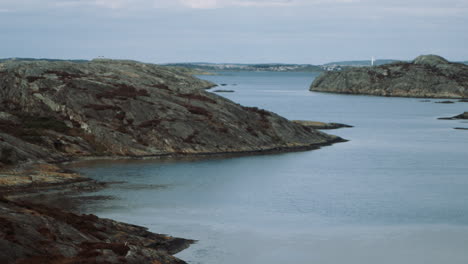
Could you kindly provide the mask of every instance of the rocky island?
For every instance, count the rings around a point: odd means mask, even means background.
[[[358,94],[380,96],[411,97],[440,98],[468,98],[468,65],[450,62],[440,56],[432,55],[421,55],[411,62],[398,62],[372,67],[354,67],[342,71],[332,72],[325,72],[315,79],[310,88],[311,91],[351,94]]]
[[[129,61],[101,60],[79,63],[60,61],[7,61],[0,65],[0,197],[16,191],[68,184],[85,184],[91,180],[59,167],[60,162],[85,158],[106,157],[149,157],[235,153],[250,153],[270,151],[309,149],[342,141],[341,138],[320,132],[308,126],[292,122],[271,112],[253,107],[245,107],[203,90],[215,84],[192,77],[179,69]],[[143,228],[87,215],[80,216],[28,202],[13,201],[2,198],[0,204],[0,263],[185,263],[171,256],[194,241],[153,234]]]

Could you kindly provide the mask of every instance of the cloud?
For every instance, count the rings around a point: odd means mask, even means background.
[[[383,11],[388,14],[394,13],[395,14],[407,16],[432,17],[460,16],[464,16],[468,15],[468,8],[458,7],[421,7],[415,8],[393,7],[388,8],[384,8]]]
[[[210,8],[214,8],[218,7],[219,3],[219,1],[217,0],[180,0],[181,4],[191,8],[197,8],[201,9]]]
[[[54,1],[49,0],[51,6],[60,7],[72,7],[87,6],[91,6],[109,9],[120,9],[125,8],[131,5],[133,1],[127,0],[60,0],[52,0]],[[142,3],[147,2],[146,0]]]
[[[468,2],[465,0],[447,0],[443,2],[439,0],[382,0],[378,2],[367,0],[0,0],[0,12],[4,13],[8,12],[26,10],[43,10],[49,8],[70,9],[77,8],[93,8],[124,11],[131,10],[148,10],[165,8],[178,9],[225,9],[238,7],[253,8],[282,8],[286,7],[308,9],[312,10],[319,7],[329,8],[333,10],[355,7],[358,11],[363,10],[370,13],[375,12],[387,12],[393,14],[410,15],[414,14],[419,15],[436,16],[440,14],[456,15],[465,14],[468,7]]]
[[[187,7],[199,9],[223,8],[230,7],[273,7],[296,6],[302,6],[322,4],[350,3],[360,2],[360,0],[179,0],[182,5]]]

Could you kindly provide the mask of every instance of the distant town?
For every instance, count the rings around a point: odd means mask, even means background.
[[[368,67],[372,66],[372,62],[371,60],[363,60],[361,61],[349,61],[333,62],[321,65],[303,64],[246,64],[224,63],[176,63],[164,64],[168,66],[174,66],[195,69],[205,71],[262,71],[285,72],[312,72],[335,71],[340,71],[349,67]],[[398,60],[375,60],[373,63],[375,65],[379,65],[396,62]]]

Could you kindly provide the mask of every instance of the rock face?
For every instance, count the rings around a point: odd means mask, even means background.
[[[273,113],[255,108],[245,107],[203,90],[215,84],[189,76],[172,68],[129,61],[96,60],[88,63],[54,62],[8,62],[0,65],[0,163],[8,165],[26,161],[58,161],[76,157],[89,156],[141,156],[183,154],[243,152],[270,150],[284,148],[307,147],[334,142],[340,139],[291,122]]]
[[[244,107],[202,89],[213,87],[212,83],[195,78],[175,68],[128,61],[96,60],[82,63],[41,61],[25,62],[10,61],[0,65],[0,188],[0,195],[12,190],[33,188],[66,183],[78,187],[88,179],[43,162],[57,162],[87,156],[147,156],[266,151],[284,149],[309,148],[340,141],[341,139],[292,122],[273,113],[258,108]],[[87,215],[81,216],[42,206],[8,201],[0,198],[0,263],[56,264],[69,263],[142,263],[165,264],[186,263],[171,256],[189,245],[192,241],[150,233],[144,228]]]
[[[122,223],[107,219],[101,219],[93,215],[80,215],[64,212],[58,209],[24,202],[14,202],[0,198],[0,263],[11,264],[54,264],[71,263],[94,264],[122,263],[135,264],[146,263],[179,264],[186,263],[172,256],[172,255],[188,247],[193,241],[156,234],[148,232],[146,228]]]
[[[310,88],[311,91],[340,93],[351,94],[360,94],[382,96],[409,97],[448,98],[468,98],[468,66],[463,64],[449,62],[445,59],[439,56],[433,55],[424,55],[418,57],[410,63],[404,62],[400,62],[373,67],[364,67],[348,69],[340,72],[326,72],[315,79]]]

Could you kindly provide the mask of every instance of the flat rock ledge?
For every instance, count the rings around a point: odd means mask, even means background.
[[[437,119],[441,120],[455,120],[464,119],[468,119],[468,112],[466,112],[462,113],[462,114],[451,117],[443,117]]]
[[[329,123],[314,121],[294,120],[293,121],[293,122],[301,125],[315,129],[321,129],[325,130],[329,129],[348,128],[354,127],[353,126],[339,123]]]

